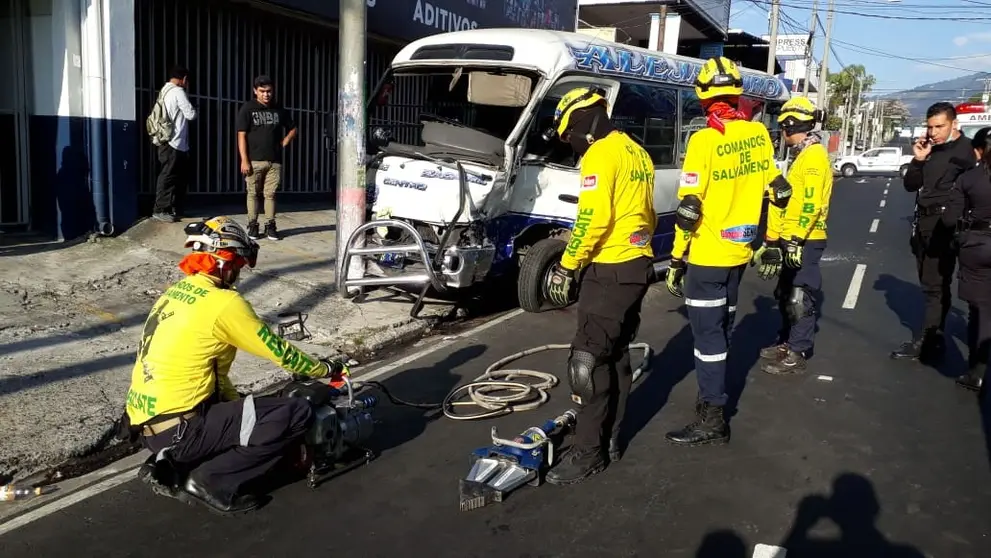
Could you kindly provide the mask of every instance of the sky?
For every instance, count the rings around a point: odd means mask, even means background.
[[[991,0],[833,0],[835,12],[833,26],[833,48],[829,60],[830,72],[839,72],[844,65],[862,64],[878,79],[874,89],[877,93],[889,93],[982,71],[991,71]],[[769,34],[771,0],[732,0],[730,27],[759,36]],[[808,33],[813,0],[780,0],[781,19],[778,34]],[[822,26],[817,29],[813,55],[818,61],[822,59],[828,0],[818,0],[818,11]],[[983,83],[975,81],[973,91],[965,92],[968,96],[983,89]],[[956,96],[965,93],[957,89]]]

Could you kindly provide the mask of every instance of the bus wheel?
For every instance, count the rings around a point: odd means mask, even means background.
[[[547,279],[553,264],[559,261],[567,245],[563,240],[556,238],[547,238],[539,241],[528,248],[521,264],[518,277],[518,298],[520,306],[525,312],[538,313],[550,308],[550,305],[545,304]]]

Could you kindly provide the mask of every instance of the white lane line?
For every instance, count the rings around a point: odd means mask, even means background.
[[[137,467],[133,467],[124,472],[37,508],[0,524],[0,535],[2,535],[103,492],[136,478]],[[523,309],[516,309],[500,317],[437,343],[385,365],[364,373],[356,371],[355,380],[361,382],[381,377],[414,361],[488,329],[503,323],[524,313]],[[116,472],[114,463],[104,469],[90,474],[104,476]]]
[[[858,300],[862,282],[866,271],[866,264],[857,264],[842,306],[845,309],[855,309]]]
[[[136,478],[136,467],[124,472],[81,490],[19,516],[0,525],[0,536],[32,522],[59,511],[84,500]]]
[[[883,193],[884,196],[885,194],[885,197],[888,193],[890,191],[886,188]]]
[[[869,233],[873,233],[877,232],[877,231],[879,224],[879,219],[874,219],[871,225]]]
[[[516,317],[524,313],[523,309],[517,309],[499,317],[453,337],[447,339],[368,372],[355,374],[355,381],[366,381],[381,377],[403,366],[464,339]]]
[[[786,558],[787,550],[782,547],[772,545],[756,544],[753,553],[753,558]]]
[[[884,208],[886,204],[886,200],[882,199],[879,204],[879,207]]]

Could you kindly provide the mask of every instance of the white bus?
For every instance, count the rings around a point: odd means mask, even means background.
[[[694,82],[703,61],[614,43],[575,33],[522,29],[486,29],[439,34],[410,43],[396,57],[369,101],[369,134],[378,151],[366,167],[370,221],[352,237],[352,244],[364,235],[366,247],[344,253],[344,266],[354,257],[367,258],[366,277],[339,279],[341,289],[380,285],[421,285],[442,290],[464,288],[517,272],[520,304],[526,311],[541,311],[548,266],[564,251],[575,216],[579,188],[578,163],[569,145],[542,139],[562,95],[576,86],[595,86],[605,91],[613,121],[647,149],[655,164],[654,203],[660,222],[652,242],[658,270],[667,266],[672,246],[679,170],[689,135],[704,125],[703,113],[694,92]],[[779,166],[783,166],[785,150],[778,137],[776,117],[790,93],[778,77],[743,69],[744,108],[766,124],[779,148]]]

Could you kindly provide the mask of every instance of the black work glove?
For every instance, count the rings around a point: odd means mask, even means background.
[[[783,254],[778,241],[773,241],[769,242],[765,240],[757,251],[755,251],[750,263],[751,267],[758,266],[758,276],[763,280],[768,280],[778,276],[782,270],[783,260]]]
[[[684,278],[687,269],[687,265],[682,259],[672,258],[670,264],[665,282],[668,290],[672,295],[678,298],[684,298],[683,292]]]
[[[564,267],[559,263],[555,263],[551,270],[548,287],[548,298],[555,306],[562,307],[567,306],[571,301],[571,294],[574,280],[577,274],[576,270],[569,269]]]

